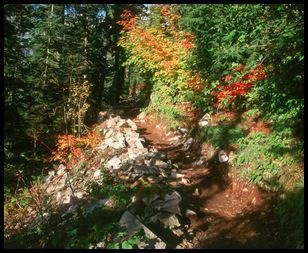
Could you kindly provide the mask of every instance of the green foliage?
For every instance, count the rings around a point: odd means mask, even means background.
[[[158,93],[153,93],[151,104],[147,109],[147,111],[151,111],[154,112],[157,117],[167,121],[171,129],[174,128],[174,129],[179,125],[179,121],[182,115],[183,115],[182,111],[178,108],[175,107],[173,103],[170,102],[172,101],[168,101],[168,97],[166,98],[167,102],[165,103],[161,101],[162,99],[161,93],[157,92]]]
[[[302,247],[304,244],[304,222],[303,224],[304,216],[304,180],[301,180],[296,186],[294,191],[281,196],[284,196],[277,204],[275,211],[278,218],[279,218],[281,229],[285,229],[289,232],[288,238],[286,244],[287,247]]]
[[[200,134],[203,139],[203,140],[209,143],[215,147],[216,148],[223,148],[229,145],[230,144],[235,143],[239,140],[237,139],[243,138],[243,128],[238,126],[234,127],[232,127],[225,125],[219,125],[215,126],[211,126],[204,128]]]
[[[267,113],[273,113],[280,109],[286,111],[296,108],[302,113],[303,93],[304,60],[303,49],[304,36],[303,5],[290,4],[270,5],[262,5],[258,4],[250,5],[181,5],[178,9],[182,16],[179,23],[181,28],[196,34],[196,47],[190,60],[191,66],[197,70],[201,70],[203,76],[208,80],[203,99],[211,103],[211,90],[216,87],[218,80],[236,66],[243,64],[249,69],[262,61],[267,73],[267,79],[256,83],[248,96],[248,100],[245,102],[249,109],[252,107],[260,109]],[[243,102],[238,104],[243,107]],[[284,103],[296,100],[296,102]]]
[[[301,161],[301,153],[303,149],[301,142],[293,140],[283,132],[275,130],[268,136],[267,136],[261,132],[252,132],[247,136],[237,140],[239,147],[235,161],[242,174],[247,176],[251,181],[262,184],[272,177],[280,175],[280,178],[285,173],[284,168],[295,166],[297,162]],[[271,185],[267,185],[267,187],[272,187]]]
[[[101,187],[95,184],[91,186],[91,193],[94,197],[98,199],[105,198],[111,198],[116,204],[118,208],[122,208],[126,206],[131,203],[132,190],[127,186],[119,184],[115,185],[114,184],[116,183],[114,183],[110,185],[106,185],[103,187]]]

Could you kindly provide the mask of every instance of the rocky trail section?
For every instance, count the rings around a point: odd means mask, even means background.
[[[176,132],[169,132],[166,127],[149,118],[145,121],[135,120],[138,127],[143,130],[143,136],[151,148],[161,152],[165,152],[173,168],[170,176],[175,179],[167,182],[168,186],[178,191],[182,195],[181,208],[182,213],[181,217],[183,236],[181,236],[182,242],[178,244],[176,248],[272,248],[281,247],[283,243],[280,238],[280,231],[271,214],[271,208],[268,202],[270,195],[264,192],[257,187],[236,177],[233,172],[234,168],[233,161],[235,155],[233,151],[219,149],[215,149],[207,143],[202,143],[196,138],[191,137],[192,130],[198,131],[205,127],[215,126],[217,122],[211,119],[210,114],[205,114],[198,122],[194,129],[179,128]]]
[[[140,242],[139,248],[164,248],[168,245],[147,226],[151,224],[159,224],[165,227],[177,227],[181,226],[179,219],[181,212],[179,205],[182,199],[181,195],[175,190],[167,186],[169,182],[174,180],[178,177],[173,168],[171,161],[167,159],[166,152],[161,152],[152,147],[147,146],[145,139],[141,137],[136,124],[131,119],[124,119],[109,112],[100,113],[100,123],[97,129],[101,133],[102,143],[88,154],[91,166],[76,165],[71,171],[67,172],[66,167],[62,164],[55,170],[51,171],[41,184],[36,185],[30,190],[42,195],[38,197],[47,200],[49,206],[56,209],[62,213],[61,218],[70,215],[77,215],[81,207],[88,213],[101,206],[106,206],[110,208],[116,208],[114,201],[108,198],[96,199],[89,196],[89,186],[93,184],[102,185],[105,171],[140,189],[132,199],[132,203],[124,213],[119,221],[119,225],[125,226],[132,237],[142,227],[146,236],[152,243]],[[48,222],[51,212],[38,213],[38,209],[34,207],[29,207],[23,219],[15,228],[27,227],[32,228],[42,223]],[[93,244],[93,248],[100,247]]]
[[[148,241],[140,241],[137,248],[220,248],[271,247],[277,243],[275,237],[277,232],[267,228],[272,226],[268,217],[269,209],[265,202],[266,196],[254,186],[232,177],[232,154],[227,153],[223,150],[216,150],[208,144],[201,143],[190,135],[192,129],[180,128],[175,131],[169,131],[163,123],[154,120],[142,113],[135,117],[129,118],[133,108],[126,108],[115,111],[108,111],[100,113],[99,118],[100,123],[97,128],[103,138],[101,144],[89,154],[91,167],[79,165],[68,173],[64,165],[60,165],[57,170],[51,171],[36,191],[48,196],[48,205],[57,207],[62,213],[62,217],[69,215],[76,215],[81,205],[86,212],[91,212],[96,208],[101,206],[116,208],[115,202],[110,198],[96,199],[88,196],[88,186],[94,183],[101,186],[106,171],[139,189],[132,199],[130,204],[119,220],[119,224],[127,229],[130,236],[143,229]],[[50,215],[48,212],[37,214],[34,208],[29,207],[22,222],[18,226],[31,227],[48,221]],[[197,128],[210,127],[210,115],[206,114],[199,122]],[[94,248],[100,248],[99,244],[90,246]]]

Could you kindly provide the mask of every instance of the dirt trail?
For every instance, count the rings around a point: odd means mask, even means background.
[[[174,146],[171,140],[176,136],[173,132],[168,132],[162,122],[155,121],[147,117],[144,121],[140,121],[136,116],[138,112],[135,107],[129,106],[125,107],[121,106],[124,111],[123,117],[130,118],[135,121],[139,129],[140,134],[145,138],[149,149],[155,149],[159,151],[165,151],[172,163],[178,165],[177,173],[183,173],[188,180],[188,183],[182,184],[171,184],[170,186],[176,189],[183,197],[182,204],[183,222],[189,225],[190,234],[186,244],[180,246],[187,248],[282,248],[284,244],[279,238],[279,231],[274,229],[279,226],[274,223],[270,210],[270,206],[267,203],[267,195],[256,187],[246,182],[241,181],[233,177],[228,163],[220,163],[217,158],[217,155],[213,155],[204,163],[207,165],[195,165],[199,158],[201,152],[208,152],[205,150],[197,149],[186,151],[180,145]],[[185,218],[185,209],[193,210],[197,215],[191,215]]]

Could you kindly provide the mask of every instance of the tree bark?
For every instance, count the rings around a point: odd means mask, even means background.
[[[45,67],[43,77],[44,78],[43,81],[44,86],[46,85],[47,75],[49,59],[49,51],[50,39],[50,35],[47,34],[48,38],[48,41],[46,50]],[[48,16],[49,21],[48,25],[50,28],[51,23],[51,19],[53,15],[54,8],[54,4],[51,4],[51,9],[49,17]]]
[[[115,72],[112,88],[113,87],[112,91],[113,91],[112,98],[113,96],[112,104],[114,105],[118,103],[119,103],[119,99],[123,92],[123,89],[125,77],[125,67],[122,67],[121,64],[121,49],[117,46],[116,45],[115,52],[115,62],[114,66]]]

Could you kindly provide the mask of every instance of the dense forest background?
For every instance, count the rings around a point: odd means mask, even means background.
[[[35,177],[45,174],[56,163],[49,158],[56,147],[58,136],[63,134],[81,137],[89,133],[92,125],[97,122],[97,114],[110,106],[117,106],[124,97],[131,97],[145,112],[154,114],[168,122],[171,129],[176,129],[191,116],[184,110],[188,104],[191,110],[206,112],[231,111],[239,113],[249,111],[272,123],[273,131],[269,139],[262,136],[248,138],[242,142],[243,150],[265,143],[270,149],[257,165],[258,171],[250,176],[250,181],[261,181],[266,173],[274,173],[275,168],[271,165],[276,158],[280,167],[291,167],[303,158],[304,126],[304,6],[293,4],[236,5],[214,4],[173,5],[117,4],[4,4],[4,93],[5,97],[4,138],[4,185],[5,195],[8,199],[21,188],[28,186]],[[292,170],[277,176],[285,179],[286,188],[303,187],[303,176],[299,176]],[[302,192],[295,207],[290,204],[288,211],[303,203]],[[245,163],[245,154],[238,161],[239,166]],[[300,220],[289,226],[298,226]]]
[[[8,187],[12,184],[16,186],[16,172],[22,173],[27,177],[42,172],[44,168],[44,163],[55,145],[56,135],[62,133],[80,135],[85,131],[87,125],[96,121],[97,114],[102,107],[103,103],[115,104],[119,102],[119,98],[125,91],[125,77],[128,73],[122,65],[124,58],[123,51],[117,44],[120,31],[120,27],[117,23],[123,10],[130,7],[134,12],[141,11],[141,5],[41,5],[21,5],[7,4],[5,8],[5,47],[4,51],[5,107],[5,180]]]

